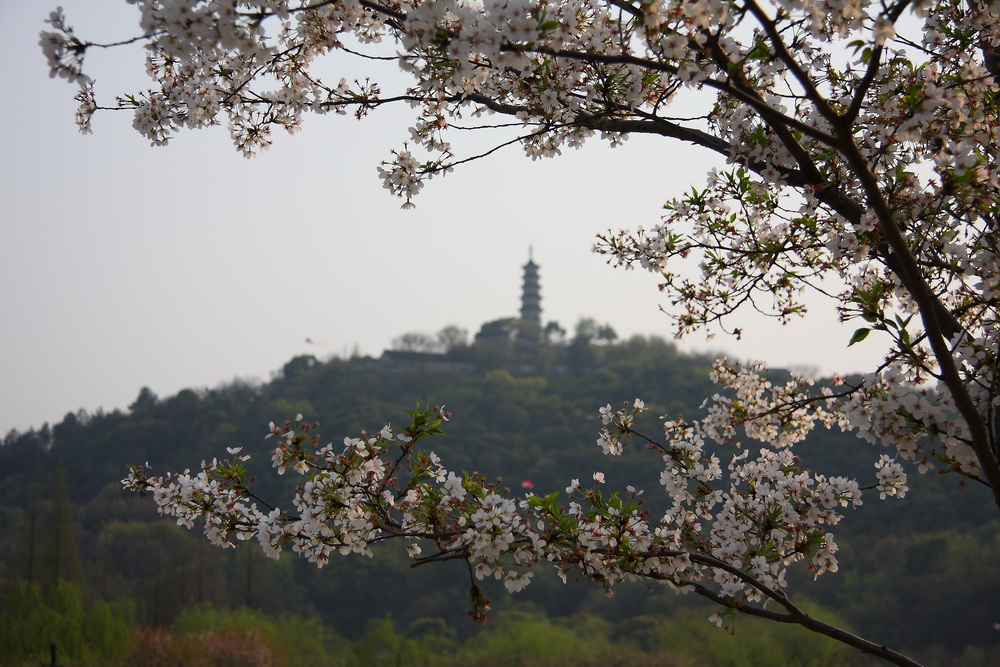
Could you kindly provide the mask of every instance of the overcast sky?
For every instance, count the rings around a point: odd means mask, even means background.
[[[164,398],[186,387],[212,387],[237,377],[267,379],[294,355],[380,354],[397,335],[409,331],[435,332],[452,323],[475,332],[484,321],[518,314],[522,268],[531,246],[541,274],[544,321],[556,320],[569,330],[584,315],[612,325],[619,334],[672,334],[653,275],[612,269],[590,251],[596,232],[656,224],[664,200],[703,180],[712,160],[680,143],[637,136],[613,151],[599,141],[555,159],[531,162],[516,147],[429,183],[410,212],[382,188],[375,167],[407,138],[408,110],[384,110],[359,123],[351,117],[310,117],[299,135],[278,136],[275,147],[250,161],[235,151],[225,129],[184,132],[167,148],[153,148],[133,130],[128,112],[98,115],[92,136],[79,135],[74,124],[74,87],[49,77],[37,40],[53,1],[0,4],[0,61],[4,98],[0,113],[0,434],[60,421],[67,411],[125,408],[145,385]],[[744,320],[744,342],[694,336],[679,343],[684,350],[724,350],[733,357],[764,359],[775,365],[845,372],[863,369],[879,357],[876,337],[847,351],[850,330],[839,326],[831,308],[815,308],[809,320],[785,329],[756,319]],[[60,0],[70,23],[83,38],[108,41],[133,36],[137,13],[122,0]],[[142,51],[136,49],[90,54],[99,101],[142,87]]]

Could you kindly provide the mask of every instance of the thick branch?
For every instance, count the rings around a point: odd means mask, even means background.
[[[854,92],[854,97],[849,108],[844,114],[844,118],[847,123],[853,124],[858,117],[862,108],[864,100],[880,68],[881,60],[884,50],[884,45],[880,43],[875,45],[870,54],[867,70],[861,81],[857,86]],[[890,8],[887,14],[888,21],[895,23],[910,4],[910,0],[902,0]]]
[[[824,96],[819,92],[808,74],[789,51],[777,29],[775,21],[770,18],[754,0],[748,0],[747,6],[764,30],[772,47],[779,58],[789,70],[802,87],[805,93],[822,116],[830,120],[836,115]]]
[[[704,586],[693,582],[687,582],[700,595],[722,606],[755,616],[782,623],[796,624],[814,632],[821,634],[865,653],[904,667],[922,667],[919,663],[885,646],[863,638],[847,631],[814,618],[795,605],[782,593],[766,587],[749,574],[719,559],[710,556],[680,551],[662,551],[654,554],[661,557],[673,557],[687,555],[691,561],[716,569],[720,569],[748,583],[787,610],[787,615],[750,605],[741,605],[730,599],[725,598]]]
[[[877,180],[851,136],[849,128],[843,128],[840,149],[861,182],[870,206],[878,218],[883,237],[891,249],[895,264],[894,270],[913,299],[920,313],[929,344],[939,365],[941,378],[949,390],[959,412],[969,428],[970,442],[993,494],[996,505],[1000,509],[1000,463],[990,444],[989,435],[984,418],[977,409],[960,375],[948,344],[950,322],[939,319],[939,312],[945,308],[934,295],[924,279],[890,207],[881,193]]]
[[[591,63],[631,65],[655,71],[677,74],[677,67],[671,64],[624,54],[608,54],[516,45],[504,45],[501,50],[522,53],[530,53]],[[815,127],[777,111],[756,97],[747,95],[743,90],[734,87],[727,82],[710,79],[705,79],[699,82],[706,87],[712,88],[733,96],[748,105],[772,123],[786,126],[829,145],[835,141],[833,137]]]

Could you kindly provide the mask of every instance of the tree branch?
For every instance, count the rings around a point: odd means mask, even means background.
[[[955,333],[948,337],[951,321],[939,319],[939,312],[945,309],[929,288],[913,256],[888,204],[882,194],[877,181],[851,135],[849,126],[840,130],[841,137],[840,149],[861,182],[869,205],[876,214],[883,235],[892,252],[893,269],[917,305],[929,344],[941,370],[941,379],[948,388],[959,412],[970,430],[970,445],[974,451],[993,494],[996,505],[1000,509],[1000,463],[990,444],[990,440],[983,415],[979,413],[960,375],[946,338],[954,338]]]
[[[688,556],[691,561],[724,571],[741,579],[787,610],[788,614],[781,614],[759,607],[735,603],[733,599],[726,598],[696,582],[680,582],[686,585],[691,585],[698,594],[722,606],[755,616],[782,623],[796,624],[814,632],[821,634],[865,653],[904,667],[922,667],[919,663],[883,645],[876,643],[812,617],[790,601],[784,594],[769,588],[744,571],[712,556],[682,551],[659,551],[649,556],[664,557]],[[664,576],[650,578],[659,579],[668,579]]]

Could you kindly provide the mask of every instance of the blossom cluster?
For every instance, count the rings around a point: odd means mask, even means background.
[[[559,494],[515,496],[482,476],[448,470],[437,455],[417,448],[418,442],[441,434],[441,424],[450,416],[438,407],[409,412],[413,422],[402,430],[386,426],[377,432],[322,445],[314,424],[304,423],[302,414],[280,426],[271,423],[267,437],[275,440],[270,462],[279,475],[293,470],[304,478],[286,511],[259,498],[250,487],[242,448],[229,448],[229,458],[204,462],[199,472],[152,475],[149,465],[131,467],[124,488],[154,497],[160,512],[188,528],[200,527],[211,542],[226,548],[256,538],[267,555],[277,559],[285,547],[321,567],[336,555],[372,555],[372,544],[394,538],[405,540],[407,554],[417,564],[456,558],[467,560],[474,587],[472,617],[484,621],[488,603],[475,581],[493,577],[514,593],[530,583],[537,563],[549,561],[565,582],[572,572],[601,583],[610,594],[619,582],[630,580],[658,581],[680,592],[696,591],[735,611],[766,602],[787,585],[787,568],[802,560],[816,576],[837,569],[837,545],[829,529],[842,519],[841,509],[861,505],[861,490],[857,481],[814,473],[802,468],[790,448],[818,421],[829,420],[825,407],[804,408],[787,418],[801,423],[785,430],[787,442],[779,449],[741,449],[737,429],[752,439],[764,439],[775,406],[804,399],[799,378],[774,387],[762,380],[762,367],[747,369],[720,360],[713,375],[723,392],[706,403],[706,417],[701,421],[664,420],[662,443],[636,431],[637,420],[648,409],[640,398],[615,410],[608,404],[598,411],[603,422],[598,443],[606,455],[619,455],[634,437],[661,457],[660,490],[668,500],[665,511],[655,517],[645,505],[644,491],[630,486],[623,492],[604,493],[605,474],[595,471],[591,486],[572,479],[562,501]],[[900,466],[884,454],[876,465],[876,487],[881,498],[906,494],[906,477]],[[735,449],[727,466],[711,450],[710,444]]]
[[[226,116],[237,146],[248,155],[268,144],[270,127],[297,130],[303,113],[365,108],[385,102],[373,88],[324,83],[322,57],[333,52],[354,53],[355,45],[395,45],[378,53],[397,54],[400,68],[413,76],[413,86],[391,99],[410,101],[420,109],[410,137],[437,158],[418,161],[410,176],[421,181],[445,167],[451,148],[441,131],[469,112],[512,115],[527,130],[520,140],[529,157],[550,156],[598,135],[618,144],[630,131],[617,121],[657,119],[685,87],[714,90],[719,98],[710,106],[709,127],[725,146],[713,146],[778,183],[803,162],[798,150],[812,151],[835,133],[833,114],[846,107],[856,126],[871,131],[872,141],[858,146],[884,171],[905,160],[930,158],[942,170],[972,170],[974,181],[997,181],[996,166],[975,155],[996,145],[986,106],[992,82],[955,27],[972,27],[983,48],[997,41],[997,15],[989,4],[973,9],[955,1],[920,7],[924,32],[914,39],[932,56],[928,66],[912,68],[907,51],[892,51],[901,11],[871,4],[800,0],[761,4],[736,0],[663,0],[635,5],[577,0],[411,0],[382,3],[311,3],[298,0],[229,0],[222,2],[135,0],[141,33],[133,39],[147,42],[153,90],[119,99],[136,113],[136,127],[158,144],[181,128],[217,123]],[[89,82],[82,69],[86,50],[99,45],[79,40],[58,10],[41,40],[53,74]],[[776,120],[806,134],[798,147],[765,126]],[[863,57],[844,65],[834,58],[847,45]],[[830,165],[831,177],[854,189],[842,166]],[[392,160],[386,173],[397,175],[409,168]],[[865,60],[883,64],[871,77]],[[396,193],[409,199],[416,190],[396,188]]]
[[[267,437],[276,439],[271,462],[279,475],[291,470],[305,477],[287,511],[259,499],[252,490],[244,464],[250,457],[239,448],[229,448],[230,458],[203,462],[200,471],[152,475],[149,465],[131,466],[123,484],[126,489],[152,496],[162,515],[173,517],[179,525],[189,528],[199,526],[212,543],[225,548],[256,537],[268,557],[277,558],[286,547],[320,567],[336,555],[360,554],[371,557],[371,544],[392,537],[406,539],[409,556],[419,563],[459,556],[467,559],[477,579],[492,576],[502,580],[509,590],[518,591],[529,582],[532,573],[523,570],[538,560],[540,544],[537,533],[524,522],[517,504],[481,479],[445,470],[436,454],[414,450],[415,442],[441,433],[439,426],[448,416],[441,408],[412,411],[413,422],[407,429],[395,430],[387,425],[374,434],[344,439],[341,445],[321,445],[314,424],[304,423],[302,415],[280,426],[272,423]]]

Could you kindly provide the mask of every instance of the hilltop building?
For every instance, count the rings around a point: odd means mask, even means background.
[[[523,280],[520,316],[521,322],[521,343],[528,350],[536,349],[543,343],[544,337],[541,318],[541,300],[538,267],[533,261],[532,252],[529,247],[529,262],[523,266]]]
[[[534,356],[543,345],[545,337],[541,316],[541,295],[539,275],[539,267],[533,260],[531,249],[529,247],[529,261],[522,267],[523,271],[520,316],[503,318],[484,323],[476,335],[476,345],[492,348],[495,353],[502,353],[510,359],[515,353],[522,358]]]
[[[545,345],[546,333],[542,323],[541,296],[539,266],[533,260],[533,252],[529,247],[529,258],[523,269],[520,316],[503,318],[484,323],[476,335],[472,345],[440,352],[434,349],[408,349],[384,350],[382,360],[396,365],[443,364],[458,367],[504,367],[534,362]]]

